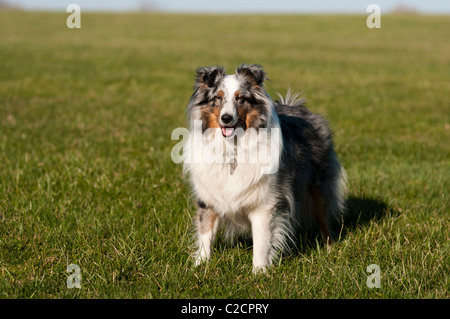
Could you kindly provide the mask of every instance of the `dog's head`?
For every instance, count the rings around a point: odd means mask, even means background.
[[[247,65],[243,64],[236,69],[236,73],[231,75],[226,75],[224,68],[215,66],[200,68],[197,72],[193,95],[188,106],[188,116],[191,123],[195,120],[201,120],[203,130],[211,128],[220,128],[224,138],[233,136],[235,129],[240,128],[244,129],[267,127],[271,112],[272,104],[263,87],[264,82],[266,78],[266,73],[260,65]]]

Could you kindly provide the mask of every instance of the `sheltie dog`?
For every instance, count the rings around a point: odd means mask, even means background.
[[[183,171],[189,176],[197,206],[195,222],[197,244],[195,258],[196,265],[210,258],[214,239],[221,228],[226,238],[232,238],[234,234],[251,233],[253,245],[253,272],[265,271],[281,253],[294,247],[301,230],[315,225],[329,245],[333,242],[329,221],[343,213],[345,208],[346,176],[333,148],[332,133],[323,117],[313,114],[305,107],[302,99],[288,91],[287,95],[274,103],[262,86],[267,78],[262,66],[256,64],[248,65],[243,64],[238,67],[235,74],[226,75],[223,67],[204,67],[197,71],[194,90],[187,107],[190,134],[183,151]]]

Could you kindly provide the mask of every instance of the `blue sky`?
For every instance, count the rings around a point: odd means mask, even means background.
[[[132,11],[143,7],[154,8],[162,11],[177,12],[215,12],[238,13],[313,13],[355,13],[366,14],[366,9],[369,4],[373,3],[378,4],[381,8],[382,12],[388,12],[399,5],[404,5],[415,9],[418,11],[429,14],[450,14],[450,1],[446,0],[371,0],[364,1],[358,0],[345,0],[341,1],[323,0],[306,0],[302,1],[286,0],[279,0],[275,1],[265,0],[229,0],[223,1],[201,0],[2,0],[29,10],[60,10],[65,12],[65,8],[72,3],[78,4],[82,10],[91,11]]]

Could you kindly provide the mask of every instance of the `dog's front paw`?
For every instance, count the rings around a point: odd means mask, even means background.
[[[263,274],[267,274],[268,266],[269,265],[253,265],[252,272],[254,275]]]
[[[205,254],[202,254],[201,252],[197,254],[196,253],[194,264],[195,267],[197,267],[202,264],[208,261],[209,257]]]

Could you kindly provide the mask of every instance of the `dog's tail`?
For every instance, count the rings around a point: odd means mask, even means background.
[[[289,88],[284,98],[280,93],[277,93],[277,94],[279,98],[280,99],[275,101],[275,104],[287,106],[292,106],[296,107],[300,106],[304,106],[306,102],[306,98],[300,97],[301,93],[293,93],[291,89]]]

